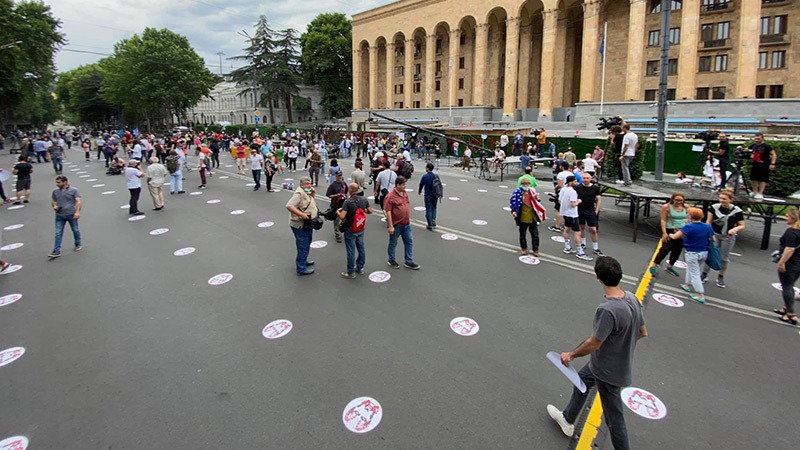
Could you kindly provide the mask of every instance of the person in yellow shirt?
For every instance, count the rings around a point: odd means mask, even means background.
[[[537,137],[537,141],[540,157],[545,157],[546,156],[545,151],[546,153],[545,145],[546,147],[546,131],[543,127],[539,133]]]

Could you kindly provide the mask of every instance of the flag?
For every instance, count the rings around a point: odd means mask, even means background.
[[[605,35],[601,41],[599,48],[599,52],[601,56],[601,62],[600,60],[601,65],[604,61],[605,46]]]

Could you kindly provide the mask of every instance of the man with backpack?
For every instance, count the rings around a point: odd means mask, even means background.
[[[341,222],[341,229],[344,235],[347,263],[347,267],[346,271],[341,273],[341,277],[347,279],[352,279],[356,278],[357,274],[364,274],[365,257],[364,238],[364,233],[367,214],[372,214],[373,210],[368,201],[364,196],[358,195],[360,187],[357,183],[352,183],[348,185],[348,196],[341,208],[337,209],[337,215]],[[356,250],[358,254],[356,258]]]
[[[404,154],[398,154],[396,164],[396,172],[398,176],[402,176],[408,180],[413,173],[414,169],[410,156],[406,158]]]
[[[166,168],[170,175],[170,194],[176,194],[174,193],[183,194],[184,192],[182,182],[182,172],[180,169],[180,164],[177,152],[174,149],[169,152],[169,155],[166,159]]]
[[[426,228],[431,232],[436,225],[437,204],[443,196],[443,186],[441,180],[438,175],[433,172],[435,165],[430,162],[426,164],[426,174],[420,179],[418,194],[422,195],[424,187],[424,199],[427,225]]]

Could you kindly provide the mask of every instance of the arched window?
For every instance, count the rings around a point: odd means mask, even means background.
[[[650,13],[659,13],[662,11],[661,6],[661,0],[651,0],[651,4]],[[682,9],[682,0],[670,0],[670,10],[673,11]]]

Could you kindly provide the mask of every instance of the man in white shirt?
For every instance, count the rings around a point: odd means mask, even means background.
[[[572,231],[574,236],[574,241],[576,245],[577,251],[577,258],[590,262],[593,258],[585,253],[581,245],[581,235],[579,221],[578,206],[581,202],[575,189],[578,183],[575,176],[570,175],[566,177],[565,185],[559,193],[560,213],[564,221],[564,230],[563,234],[565,246],[564,253],[569,254],[575,253],[576,250],[571,248],[570,239],[570,231]]]
[[[495,149],[494,156],[492,162],[495,166],[494,174],[502,167],[502,162],[506,159],[506,154],[504,150],[503,150],[501,146],[497,146]]]
[[[585,154],[585,159],[583,159],[583,163],[584,167],[583,171],[587,173],[593,177],[595,176],[596,170],[598,163],[597,161],[593,159],[591,153]]]
[[[138,210],[138,201],[141,191],[141,179],[144,175],[144,173],[140,167],[139,161],[135,159],[131,159],[124,171],[127,187],[130,193],[129,210],[129,214],[134,215],[143,215],[144,213]]]
[[[635,153],[639,146],[638,137],[635,133],[631,132],[628,123],[622,126],[624,133],[622,151],[620,158],[622,168],[623,180],[623,184],[626,186],[630,186],[632,182],[630,171],[630,165],[635,157]]]

